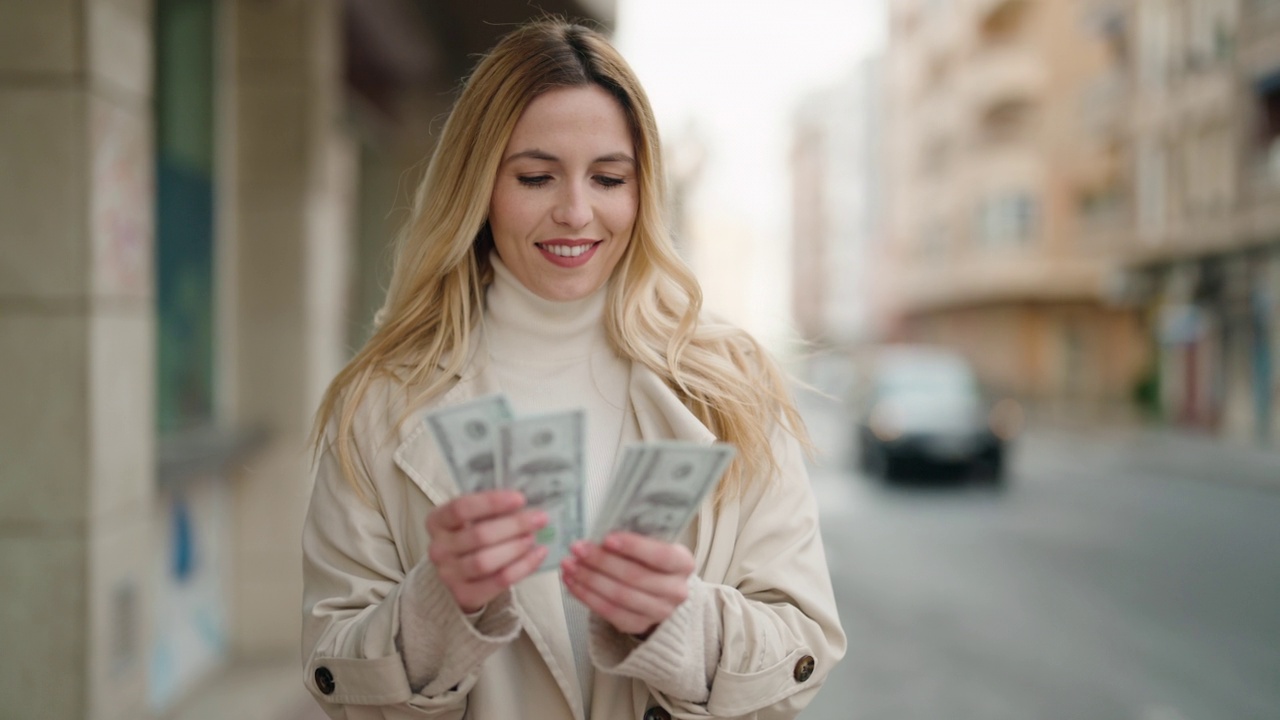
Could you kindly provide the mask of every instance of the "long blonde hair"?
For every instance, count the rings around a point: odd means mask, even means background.
[[[700,319],[702,295],[695,277],[676,252],[664,220],[666,190],[656,123],[648,99],[631,69],[604,37],[589,28],[555,19],[527,23],[504,37],[476,66],[448,118],[398,241],[390,286],[371,338],[329,385],[316,415],[313,442],[319,452],[328,426],[336,420],[335,447],[344,476],[356,485],[353,424],[356,412],[374,379],[391,376],[404,387],[420,388],[406,406],[412,408],[446,390],[465,367],[472,334],[483,311],[484,293],[493,276],[488,256],[493,242],[486,223],[490,199],[501,158],[517,120],[532,99],[552,89],[595,84],[609,92],[623,108],[635,146],[640,197],[633,235],[609,285],[605,316],[606,332],[617,353],[654,371],[717,437],[738,447],[738,455],[717,491],[717,502],[741,491],[752,477],[765,481],[777,472],[769,436],[777,424],[808,445],[803,423],[790,397],[784,375],[753,338],[739,329]]]

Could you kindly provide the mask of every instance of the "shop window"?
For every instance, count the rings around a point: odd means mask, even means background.
[[[1255,89],[1257,94],[1257,154],[1266,171],[1267,177],[1274,183],[1280,183],[1280,68],[1256,83]]]
[[[213,10],[211,0],[162,0],[156,4],[156,79],[155,83],[156,183],[157,425],[161,435],[211,423],[213,411],[213,117]]]

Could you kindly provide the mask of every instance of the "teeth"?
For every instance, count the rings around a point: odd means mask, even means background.
[[[574,246],[560,245],[540,244],[541,247],[558,256],[563,257],[577,257],[581,255],[591,248],[594,244],[587,244]]]

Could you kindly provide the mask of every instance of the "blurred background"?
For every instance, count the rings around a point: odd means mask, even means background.
[[[300,530],[310,483],[305,437],[322,389],[367,335],[389,273],[389,247],[462,76],[501,33],[542,11],[589,19],[610,33],[645,83],[662,123],[679,248],[701,277],[709,308],[757,333],[790,367],[818,450],[810,466],[850,652],[804,718],[1210,720],[1280,717],[1280,0],[797,0],[787,5],[701,0],[138,0],[0,0],[0,678],[0,718],[316,720],[321,715],[303,689],[299,660]]]

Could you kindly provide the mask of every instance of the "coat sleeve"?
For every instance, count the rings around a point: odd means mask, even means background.
[[[363,496],[343,477],[333,452],[326,446],[317,463],[314,487],[304,527],[303,542],[304,599],[303,606],[303,656],[306,660],[305,684],[331,718],[352,720],[453,719],[464,717],[469,690],[476,684],[483,659],[519,634],[520,626],[509,597],[491,603],[481,615],[470,619],[464,616],[426,559],[406,572],[372,483],[363,483]]]
[[[819,529],[818,514],[798,442],[779,428],[772,437],[780,473],[776,481],[747,492],[735,509],[718,512],[715,522],[737,526],[731,557],[720,583],[694,577],[688,600],[643,643],[628,642],[601,622],[594,625],[592,642],[597,665],[601,670],[642,680],[660,703],[679,719],[747,717],[770,719],[794,718],[806,706],[845,651],[846,639],[839,620]],[[724,542],[724,527],[715,528],[716,543]],[[721,570],[708,567],[706,577],[720,576]]]

